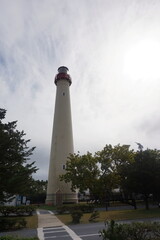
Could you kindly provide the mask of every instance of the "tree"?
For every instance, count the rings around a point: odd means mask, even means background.
[[[119,187],[121,180],[122,176],[123,177],[120,173],[121,173],[121,169],[123,168],[132,162],[133,162],[134,158],[134,151],[129,149],[131,147],[128,145],[122,145],[122,146],[119,144],[113,147],[110,143],[109,145],[106,145],[103,150],[96,153],[95,155],[99,164],[102,177],[103,176],[113,176],[109,179],[111,180],[112,178],[112,182],[110,184],[110,189],[116,188]]]
[[[99,170],[98,168],[96,159],[93,157],[91,153],[87,152],[87,154],[82,156],[78,153],[79,154],[70,154],[66,166],[66,172],[65,174],[60,176],[61,181],[63,181],[63,179],[66,183],[68,182],[72,182],[72,186],[71,187],[72,191],[74,191],[78,188],[80,192],[84,192],[85,190],[89,189],[92,194],[95,190],[96,183],[99,175]]]
[[[60,176],[61,180],[72,183],[72,190],[78,189],[81,191],[79,192],[89,189],[92,196],[96,199],[106,202],[110,199],[110,195],[113,189],[118,188],[122,191],[124,200],[127,200],[128,196],[132,198],[132,205],[136,208],[135,196],[140,194],[144,197],[146,208],[147,210],[149,208],[148,201],[150,195],[153,195],[155,200],[160,201],[160,195],[159,191],[160,187],[160,150],[154,149],[149,149],[143,150],[143,146],[138,142],[138,151],[131,150],[129,145],[121,145],[119,144],[115,146],[110,145],[106,145],[101,151],[99,151],[93,155],[89,152],[85,155],[80,156],[79,154],[70,155],[69,159],[67,163],[66,173],[64,175]]]
[[[146,209],[149,209],[149,205],[148,201],[149,197],[151,194],[159,198],[160,178],[160,151],[155,149],[154,150],[150,149],[147,149],[143,151],[143,148],[139,148],[139,149],[135,154],[134,161],[128,165],[126,169],[125,170],[125,178],[123,182],[123,188],[130,192],[137,194],[142,194],[144,198],[146,207]]]
[[[6,113],[6,109],[0,109],[0,201],[4,202],[11,196],[15,194],[27,194],[30,190],[33,181],[32,174],[39,170],[34,166],[35,162],[28,163],[33,152],[35,147],[30,148],[27,146],[30,141],[24,139],[25,134],[24,131],[19,131],[15,128],[17,128],[17,121],[7,122],[9,123],[3,123],[2,121],[5,117]]]
[[[129,149],[131,147],[128,145],[121,145],[119,144],[115,146],[113,146],[110,144],[105,146],[103,150],[96,153],[95,155],[99,164],[100,172],[101,192],[103,187],[103,197],[105,201],[109,201],[111,193],[112,193],[113,189],[119,188],[123,177],[124,176],[120,174],[122,167],[123,167],[127,165],[131,162],[133,161],[134,151]]]
[[[120,178],[117,169],[120,168],[120,165],[130,161],[133,156],[133,151],[129,150],[129,146],[125,145],[122,146],[118,145],[114,147],[111,145],[106,145],[103,150],[98,152],[93,156],[89,152],[85,155],[80,156],[79,154],[74,154],[69,156],[66,167],[66,173],[59,178],[67,182],[72,182],[72,190],[78,189],[82,192],[89,189],[91,196],[94,196],[94,198],[104,202],[109,199],[109,195],[113,189],[119,186]]]
[[[39,204],[41,203],[45,203],[46,196],[47,186],[47,181],[41,180],[35,180],[32,185],[31,188],[30,192],[28,196],[31,201],[31,203],[35,203]]]

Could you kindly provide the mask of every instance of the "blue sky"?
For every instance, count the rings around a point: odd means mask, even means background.
[[[47,179],[53,119],[56,88],[54,84],[54,77],[59,66],[64,65],[69,68],[72,79],[71,92],[72,114],[75,152],[84,153],[88,151],[94,152],[100,150],[107,144],[130,144],[132,148],[136,148],[135,142],[139,142],[145,147],[156,148],[160,149],[160,115],[159,111],[160,99],[160,70],[159,66],[160,58],[160,0],[80,0],[13,0],[0,0],[0,96],[1,108],[7,109],[6,121],[18,120],[18,129],[26,132],[28,138],[32,140],[31,145],[37,147],[33,156],[39,169],[35,177],[39,179]]]

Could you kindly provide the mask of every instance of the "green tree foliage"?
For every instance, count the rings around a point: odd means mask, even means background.
[[[72,182],[72,190],[78,189],[82,192],[89,189],[91,196],[104,202],[110,200],[110,195],[113,189],[119,188],[123,195],[127,199],[129,195],[132,199],[132,205],[136,208],[135,196],[139,195],[143,196],[146,205],[146,209],[149,209],[148,202],[149,196],[153,195],[157,202],[160,201],[160,195],[159,191],[160,187],[160,151],[156,149],[149,149],[143,150],[143,146],[137,142],[138,146],[138,151],[130,150],[130,145],[121,145],[119,144],[115,146],[110,145],[106,145],[103,150],[96,152],[93,156],[89,151],[86,155],[74,154],[69,156],[67,163],[66,173],[59,178],[67,182]]]
[[[32,185],[31,188],[29,196],[28,196],[31,201],[31,203],[37,203],[37,204],[41,203],[45,203],[46,196],[47,186],[47,181],[41,180],[35,180]]]
[[[126,145],[122,146],[118,145],[114,147],[111,145],[106,145],[102,151],[97,152],[94,156],[89,152],[85,155],[80,156],[79,154],[74,154],[69,156],[67,163],[66,172],[64,175],[60,176],[60,179],[66,182],[72,182],[72,190],[78,189],[82,192],[89,189],[91,196],[104,202],[111,191],[111,190],[119,186],[120,181],[120,177],[117,170],[120,166],[128,163],[133,160],[133,151],[129,150],[129,146]]]
[[[112,221],[106,223],[107,228],[100,231],[100,236],[101,236],[103,240],[147,240],[159,240],[160,238],[160,223],[154,222],[155,223],[147,222],[133,222],[129,224],[117,223],[114,222],[114,220],[110,220]]]
[[[134,161],[134,151],[129,149],[131,147],[128,145],[122,145],[122,146],[119,144],[115,146],[110,145],[106,145],[103,150],[96,153],[95,156],[99,165],[100,171],[100,175],[99,177],[100,181],[100,185],[101,191],[106,192],[104,198],[109,195],[109,194],[113,189],[118,188],[123,180],[124,175],[120,174],[120,173],[124,167],[130,164],[130,163]]]
[[[142,194],[144,198],[146,206],[146,210],[147,209],[149,208],[148,203],[148,199],[151,194],[154,195],[157,200],[160,200],[159,198],[160,178],[160,151],[155,149],[154,150],[150,149],[147,149],[143,151],[143,149],[139,149],[135,154],[134,160],[131,164],[126,167],[124,172],[125,178],[123,182],[122,183],[123,188],[129,192],[133,192],[136,194]]]
[[[91,192],[95,191],[95,181],[96,183],[99,175],[99,169],[97,165],[97,160],[93,157],[91,153],[88,152],[86,155],[82,155],[82,157],[79,153],[77,154],[71,154],[68,158],[69,160],[67,161],[66,168],[66,172],[64,175],[60,176],[60,179],[66,181],[64,182],[68,182],[72,181],[72,190],[74,191],[78,188],[80,192],[84,192],[85,190],[90,189]]]
[[[38,169],[34,166],[35,162],[28,163],[33,152],[35,147],[30,148],[27,146],[30,141],[24,139],[25,134],[24,131],[19,131],[16,129],[17,125],[17,121],[7,122],[9,123],[3,123],[2,120],[4,120],[6,113],[6,109],[0,109],[0,201],[5,201],[9,197],[15,194],[25,194],[29,193],[31,187],[33,182],[32,174],[36,172]]]

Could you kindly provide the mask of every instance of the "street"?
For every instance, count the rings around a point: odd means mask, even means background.
[[[50,240],[54,239],[61,240],[69,240],[74,239],[81,240],[79,239],[90,240],[98,240],[102,239],[99,236],[99,230],[103,229],[104,227],[104,223],[94,223],[90,224],[85,224],[69,225],[69,227],[64,226],[45,228],[43,228],[44,238],[46,240]]]
[[[103,229],[105,226],[103,222],[99,223],[95,223],[85,224],[72,225],[68,226],[82,239],[89,240],[95,240],[102,239],[98,236],[100,236],[99,231]]]
[[[71,239],[80,240],[99,240],[103,239],[100,236],[99,231],[106,227],[105,226],[103,222],[100,223],[81,224],[80,224],[65,226],[53,227],[47,228],[43,228],[44,238],[46,240],[50,240],[54,239],[59,240],[73,240]],[[141,219],[117,221],[120,223],[126,223],[137,222],[151,221],[153,222],[160,221],[160,218],[154,218],[150,219]]]

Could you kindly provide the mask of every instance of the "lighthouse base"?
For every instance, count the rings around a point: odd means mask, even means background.
[[[46,205],[57,205],[78,203],[78,194],[76,193],[63,193],[59,191],[54,194],[47,194],[46,200],[45,204],[46,202]]]

